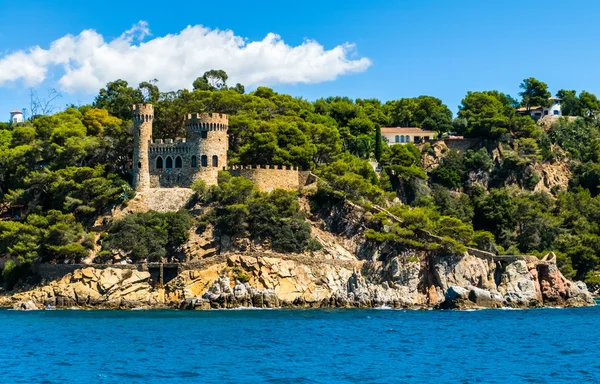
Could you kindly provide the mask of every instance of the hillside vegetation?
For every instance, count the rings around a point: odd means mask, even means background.
[[[93,221],[110,207],[129,201],[135,194],[129,186],[132,145],[132,103],[154,103],[154,138],[184,137],[184,116],[195,111],[229,113],[229,164],[267,164],[298,165],[319,175],[319,190],[311,197],[312,204],[328,204],[345,198],[364,206],[381,205],[403,221],[392,224],[385,215],[374,215],[366,235],[374,241],[392,240],[408,247],[445,248],[459,253],[467,245],[496,253],[541,255],[553,250],[566,277],[600,282],[595,272],[600,264],[600,127],[597,117],[600,104],[592,93],[561,90],[556,94],[563,99],[563,112],[577,119],[563,118],[543,126],[517,113],[516,108],[546,105],[550,96],[545,84],[534,79],[524,79],[520,101],[497,91],[469,92],[464,98],[455,119],[448,107],[435,97],[427,96],[386,101],[332,97],[311,102],[261,87],[246,95],[243,86],[227,87],[227,75],[221,71],[209,71],[194,82],[193,89],[161,93],[156,82],[145,82],[134,88],[121,79],[110,83],[100,91],[93,105],[68,106],[64,111],[47,116],[38,116],[21,124],[0,124],[0,199],[4,207],[23,205],[25,216],[19,220],[0,221],[0,253],[4,260],[3,281],[10,287],[35,262],[79,263],[92,255],[101,263],[116,248],[126,253],[130,261],[161,260],[188,239],[188,229],[212,224],[219,235],[242,236],[265,243],[281,252],[300,252],[318,248],[300,209],[296,192],[258,193],[250,183],[222,172],[219,186],[195,185],[200,199],[216,208],[200,218],[185,212],[166,214],[153,213],[135,214],[115,223],[104,233],[94,233]],[[382,126],[416,126],[442,133],[451,132],[479,140],[474,148],[463,153],[434,144],[386,146],[380,139]],[[568,185],[556,185],[547,190],[538,188],[546,166],[564,163],[571,173]],[[425,230],[445,238],[441,245],[416,241],[414,229]],[[377,159],[384,168],[379,178],[368,161]],[[425,158],[436,158],[436,167],[425,167]]]

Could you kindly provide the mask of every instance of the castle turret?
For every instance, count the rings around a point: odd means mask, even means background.
[[[150,179],[148,155],[149,145],[152,139],[153,104],[135,104],[133,107],[133,120],[134,124],[133,139],[134,150],[133,153],[133,186],[135,190],[139,191],[150,187]]]
[[[195,151],[198,161],[198,170],[197,177],[201,178],[209,184],[216,184],[218,171],[227,165],[228,136],[227,132],[228,128],[228,115],[217,113],[207,113],[199,114],[195,113],[187,116],[185,123],[187,140],[199,143]]]

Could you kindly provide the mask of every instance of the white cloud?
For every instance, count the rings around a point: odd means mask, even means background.
[[[355,58],[355,45],[346,43],[327,50],[316,41],[308,40],[297,46],[287,45],[278,35],[270,33],[261,41],[248,41],[229,30],[212,30],[201,25],[189,26],[180,32],[143,41],[150,33],[147,22],[141,21],[112,41],[105,41],[102,35],[93,30],[84,30],[78,36],[67,35],[52,42],[48,49],[37,47],[0,56],[0,86],[20,80],[29,86],[38,85],[49,77],[57,67],[62,70],[59,75],[58,86],[67,92],[95,93],[108,82],[121,78],[133,84],[156,78],[162,90],[173,90],[191,87],[192,82],[209,69],[223,69],[229,74],[231,84],[239,82],[247,86],[304,83],[315,83],[333,80],[341,75],[364,71],[372,64],[368,58]]]

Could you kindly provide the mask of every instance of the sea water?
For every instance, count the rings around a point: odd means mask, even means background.
[[[358,310],[226,310],[204,311],[86,311],[82,310],[22,311],[0,310],[0,382],[7,383],[155,383],[161,382],[242,383],[396,383],[411,382],[434,383],[547,383],[551,382],[578,383],[600,382],[600,330],[599,324],[600,307],[567,309],[451,311]]]

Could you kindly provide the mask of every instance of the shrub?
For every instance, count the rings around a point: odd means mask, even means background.
[[[103,242],[103,250],[122,250],[130,255],[134,261],[149,260],[159,260],[188,239],[190,228],[193,222],[191,217],[186,211],[163,213],[151,211],[142,213],[135,213],[127,216],[121,220],[114,222],[109,230]]]

